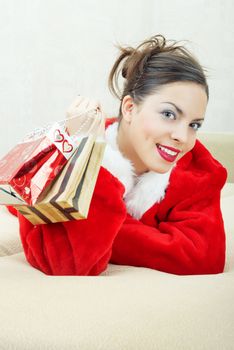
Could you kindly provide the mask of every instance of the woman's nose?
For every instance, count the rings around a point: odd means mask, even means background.
[[[181,143],[185,143],[188,142],[189,133],[188,126],[184,123],[180,123],[175,126],[174,127],[171,133],[171,137],[175,140]]]

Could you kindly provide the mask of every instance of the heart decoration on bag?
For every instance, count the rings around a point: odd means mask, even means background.
[[[64,136],[59,129],[56,129],[54,132],[54,142],[60,142],[58,143],[62,142],[62,149],[64,153],[68,153],[73,151],[73,147],[72,144],[68,143],[70,142],[64,138]]]
[[[60,131],[59,129],[56,129],[54,133],[54,141],[56,142],[60,142],[64,141],[64,136]]]
[[[72,151],[73,150],[73,146],[66,140],[64,140],[62,146],[63,152],[68,153]]]

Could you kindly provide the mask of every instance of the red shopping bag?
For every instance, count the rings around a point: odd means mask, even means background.
[[[63,128],[57,122],[45,133],[35,137],[33,134],[24,141],[16,145],[4,158],[0,160],[0,204],[10,205],[11,204],[25,204],[34,205],[39,197],[49,186],[62,169],[77,147],[73,140]]]

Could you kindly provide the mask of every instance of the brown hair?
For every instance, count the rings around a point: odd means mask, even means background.
[[[121,120],[122,116],[121,109],[123,97],[130,94],[136,105],[140,106],[146,97],[158,91],[161,86],[170,83],[180,81],[191,81],[203,86],[207,95],[207,101],[209,98],[209,90],[204,71],[207,70],[202,67],[198,61],[185,47],[180,45],[174,40],[169,44],[170,39],[166,41],[164,36],[160,34],[152,37],[144,41],[135,48],[131,47],[123,47],[119,45],[115,45],[121,52],[110,72],[108,80],[108,85],[111,93],[121,101],[118,118]],[[120,92],[118,80],[120,72],[125,80],[122,95]]]

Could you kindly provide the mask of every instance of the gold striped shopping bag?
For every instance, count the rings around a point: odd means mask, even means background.
[[[104,115],[99,104],[91,112],[91,123],[87,121],[88,116],[84,119],[86,126],[75,135],[80,138],[79,145],[61,172],[52,184],[39,200],[33,206],[25,205],[15,205],[15,208],[29,220],[32,224],[42,224],[68,221],[75,219],[82,219],[87,218],[91,200],[104,153],[106,143],[104,139],[105,121]],[[82,119],[84,116],[84,111],[82,111]],[[77,114],[73,117],[77,118]]]

